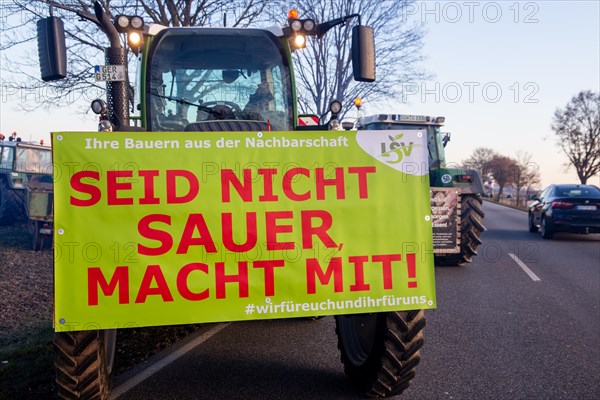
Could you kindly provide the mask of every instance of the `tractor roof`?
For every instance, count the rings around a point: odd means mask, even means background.
[[[225,30],[242,32],[250,30],[262,30],[267,31],[271,33],[277,37],[284,37],[283,29],[278,26],[273,26],[262,28],[250,28],[228,27],[201,27],[197,26],[189,27],[191,26],[181,27],[170,27],[159,24],[153,24],[144,27],[144,32],[150,36],[154,36],[163,30],[182,29],[193,31]]]
[[[445,121],[445,117],[434,117],[418,115],[400,114],[377,114],[360,118],[360,122],[359,125],[366,126],[371,124],[380,123],[403,124],[417,124],[438,126],[442,126]]]
[[[51,151],[51,147],[41,145],[35,142],[16,141],[2,140],[4,141],[0,141],[0,146],[7,147],[24,147],[37,149],[42,150]]]

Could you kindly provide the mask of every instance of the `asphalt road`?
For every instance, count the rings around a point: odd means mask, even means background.
[[[598,399],[600,395],[600,235],[557,234],[551,242],[528,232],[525,213],[486,202],[484,242],[474,263],[462,268],[450,267],[436,269],[438,309],[427,313],[426,342],[416,377],[400,399]],[[179,351],[182,356],[131,388],[140,371],[147,367],[157,369],[161,364],[148,363],[117,379],[115,387],[123,399],[286,399],[356,399],[344,376],[337,349],[333,317],[317,320],[285,320],[206,326],[209,335],[190,338],[168,352]],[[164,352],[157,359],[162,358],[164,363],[174,356]],[[189,340],[203,341],[198,346]]]

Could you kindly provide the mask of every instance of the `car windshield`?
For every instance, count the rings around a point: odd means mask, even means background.
[[[269,124],[272,130],[291,130],[293,117],[292,106],[291,81],[287,59],[276,37],[267,31],[227,29],[197,29],[190,28],[165,30],[156,38],[150,53],[147,87],[147,99],[150,130],[183,131],[190,123],[226,119],[261,121]]]

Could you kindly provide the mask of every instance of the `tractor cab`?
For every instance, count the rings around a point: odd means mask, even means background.
[[[11,189],[25,189],[25,184],[31,180],[38,180],[42,177],[50,177],[52,173],[52,160],[51,149],[37,144],[19,141],[4,141],[0,140],[0,176],[4,177],[6,186]]]
[[[30,211],[32,191],[42,187],[46,192],[52,191],[52,174],[53,170],[51,148],[33,143],[25,142],[15,136],[16,134],[7,140],[0,133],[0,224],[8,224],[17,220],[21,220],[31,215]]]
[[[257,29],[199,28],[162,29],[153,37],[148,49],[145,80],[145,102],[142,115],[146,122],[147,130],[154,131],[222,131],[245,130],[292,130],[295,116],[289,51],[284,48],[282,40],[269,31]]]

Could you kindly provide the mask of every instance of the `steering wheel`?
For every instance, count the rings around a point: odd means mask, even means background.
[[[175,116],[165,116],[160,113],[157,117],[157,122],[160,128],[165,130],[174,131],[184,131],[185,127],[189,122],[183,118],[179,118]]]
[[[219,119],[236,119],[236,114],[241,115],[242,111],[239,105],[233,102],[227,101],[209,101],[201,104],[204,107],[211,109],[210,113],[214,118]]]

